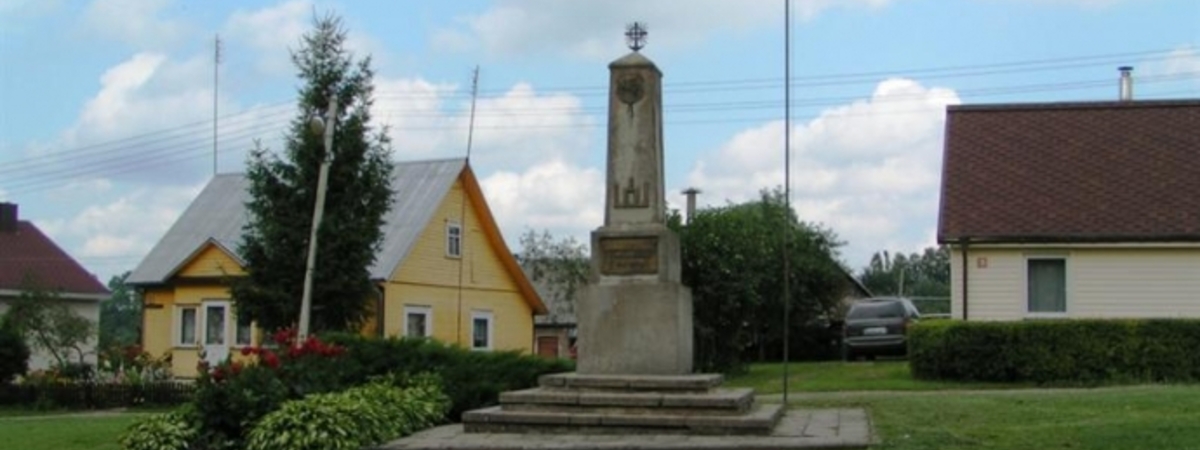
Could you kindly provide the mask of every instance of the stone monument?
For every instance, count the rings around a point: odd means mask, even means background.
[[[611,63],[605,213],[605,223],[592,233],[591,278],[576,306],[579,357],[576,373],[545,375],[536,388],[501,393],[499,406],[468,412],[463,415],[463,429],[469,433],[600,434],[666,434],[769,435],[782,415],[782,405],[755,405],[753,389],[723,389],[721,374],[693,374],[692,300],[690,290],[682,284],[679,239],[665,224],[663,128],[661,71],[640,52],[646,31],[636,22],[627,32],[633,52]]]
[[[665,224],[663,125],[661,72],[654,63],[639,52],[646,33],[638,23],[629,30],[634,51],[609,64],[610,84],[608,103],[607,162],[604,224],[591,234],[591,276],[576,305],[580,374],[638,374],[675,375],[691,373],[693,368],[692,298],[690,290],[681,283],[681,263],[678,237]]]

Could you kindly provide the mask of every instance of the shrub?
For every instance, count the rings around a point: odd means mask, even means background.
[[[355,450],[387,441],[433,425],[444,416],[448,402],[435,383],[425,382],[406,388],[399,388],[386,381],[377,382],[338,393],[316,394],[297,400],[284,403],[280,409],[262,418],[248,435],[247,448],[251,450],[262,450],[282,448],[305,450]]]
[[[30,349],[21,336],[15,329],[6,325],[7,321],[0,319],[0,386],[11,382],[15,377],[26,374],[30,353]]]
[[[349,385],[362,384],[372,377],[387,375],[412,375],[424,372],[432,373],[440,378],[446,387],[446,393],[451,400],[450,418],[457,421],[463,412],[497,403],[500,392],[535,386],[539,375],[573,371],[573,365],[569,360],[549,359],[512,352],[477,352],[431,340],[395,338],[380,339],[348,334],[328,335],[329,340],[346,348],[345,372],[350,378],[345,384]]]
[[[1017,322],[969,322],[947,321],[922,323],[909,330],[909,358],[914,376],[918,378],[1002,382],[1031,382],[1041,384],[1094,384],[1118,382],[1179,382],[1200,380],[1200,337],[1200,320],[1157,319],[1139,320],[1044,320]]]
[[[130,450],[188,450],[197,436],[197,430],[194,426],[193,416],[190,410],[182,409],[173,412],[151,415],[134,422],[120,438],[119,442],[123,449]]]
[[[342,347],[325,343],[312,336],[299,346],[295,344],[295,332],[286,329],[271,337],[276,348],[254,347],[243,349],[243,355],[253,357],[249,363],[227,361],[210,368],[202,365],[196,383],[197,388],[193,403],[198,414],[201,438],[207,442],[240,447],[250,427],[259,419],[277,409],[286,401],[301,398],[308,394],[335,391],[345,387],[341,380],[348,379],[342,372]]]

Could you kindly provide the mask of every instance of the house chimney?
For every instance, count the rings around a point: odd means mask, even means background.
[[[695,207],[696,195],[700,193],[700,190],[693,188],[688,188],[682,192],[686,197],[686,223],[690,224],[690,223],[694,216],[695,212]]]
[[[0,232],[5,232],[12,233],[17,231],[18,213],[18,208],[17,204],[4,202],[0,202]]]
[[[1133,66],[1122,66],[1117,69],[1120,71],[1119,96],[1120,101],[1124,102],[1133,101],[1133,81],[1132,76]]]

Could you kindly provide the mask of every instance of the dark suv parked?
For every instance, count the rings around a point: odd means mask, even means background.
[[[852,305],[847,313],[843,330],[843,355],[845,360],[853,360],[860,356],[872,359],[877,355],[906,355],[906,335],[908,326],[920,319],[920,314],[909,299],[897,297],[878,297],[857,302]]]

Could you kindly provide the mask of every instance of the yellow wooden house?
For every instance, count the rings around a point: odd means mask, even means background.
[[[364,325],[364,333],[387,336],[429,337],[475,350],[516,350],[529,353],[533,348],[534,315],[545,314],[547,309],[510,252],[494,220],[475,175],[464,158],[398,163],[393,176],[394,204],[385,218],[383,245],[369,274],[377,287],[374,319]],[[248,181],[242,174],[223,174],[215,176],[131,275],[128,281],[143,291],[144,299],[142,345],[153,356],[171,352],[174,376],[194,378],[201,356],[213,363],[236,353],[240,347],[259,343],[260,333],[247,321],[239,318],[227,288],[230,278],[244,275],[243,265],[236,251],[247,216]]]

